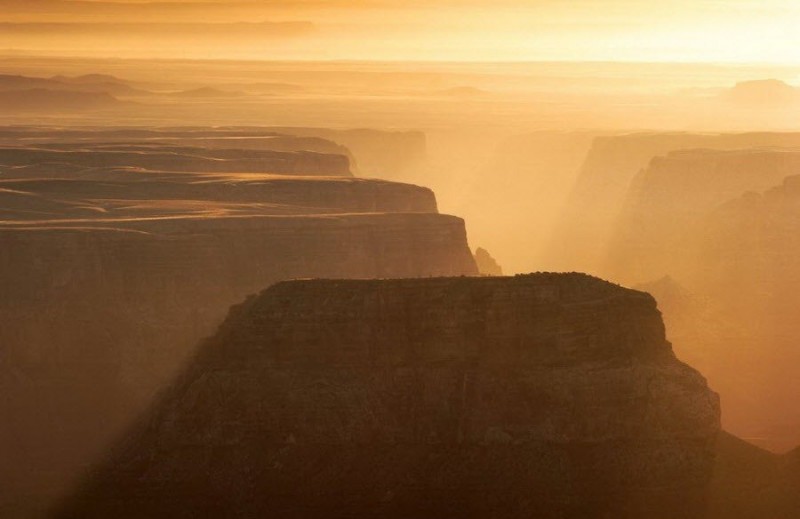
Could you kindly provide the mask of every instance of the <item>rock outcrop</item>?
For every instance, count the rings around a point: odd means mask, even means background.
[[[718,399],[700,375],[674,357],[653,298],[582,274],[536,274],[509,278],[456,278],[356,281],[311,280],[279,283],[234,308],[215,336],[204,344],[188,368],[73,498],[64,503],[55,517],[323,517],[702,517],[713,468],[715,442],[719,427]]]

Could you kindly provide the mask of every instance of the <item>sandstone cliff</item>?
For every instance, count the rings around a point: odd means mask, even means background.
[[[191,365],[77,494],[59,510],[57,517],[397,517],[703,517],[719,422],[718,399],[698,373],[675,359],[652,297],[580,274],[537,274],[510,278],[467,278],[367,281],[297,281],[277,284],[233,309],[217,334],[203,345]]]

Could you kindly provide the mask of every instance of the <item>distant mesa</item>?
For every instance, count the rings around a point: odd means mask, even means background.
[[[169,93],[168,95],[174,97],[198,99],[211,98],[235,98],[247,95],[241,91],[231,91],[218,89],[210,87],[201,87],[193,89]]]
[[[0,91],[17,90],[44,89],[52,91],[80,92],[91,93],[103,93],[115,96],[128,97],[134,97],[151,96],[151,92],[141,89],[126,81],[111,75],[99,74],[89,74],[72,77],[60,75],[47,78],[43,77],[33,77],[17,75],[0,75]]]
[[[764,80],[754,80],[737,83],[733,88],[722,94],[723,99],[733,103],[745,106],[760,107],[779,106],[800,103],[800,89],[780,80],[774,79],[768,79]]]
[[[131,105],[129,102],[123,102],[108,93],[54,90],[43,88],[33,88],[22,90],[0,90],[0,109],[7,113],[26,112],[56,112],[54,113],[101,109],[118,108]]]
[[[490,276],[502,276],[503,272],[502,268],[486,249],[480,247],[476,249],[474,256],[480,274]]]
[[[261,82],[257,83],[253,83],[240,85],[239,87],[245,91],[253,93],[277,95],[280,94],[294,94],[302,92],[306,90],[303,86],[289,83],[276,83]]]
[[[437,91],[433,94],[441,96],[460,98],[472,98],[488,96],[490,93],[477,87],[465,86],[458,86],[460,87],[455,87]]]

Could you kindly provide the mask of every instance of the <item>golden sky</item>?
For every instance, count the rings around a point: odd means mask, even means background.
[[[557,60],[580,61],[644,61],[797,63],[800,59],[800,3],[796,0],[330,0],[276,0],[227,2],[210,0],[128,1],[84,0],[0,0],[0,49],[97,56],[274,59],[298,59],[518,61]]]

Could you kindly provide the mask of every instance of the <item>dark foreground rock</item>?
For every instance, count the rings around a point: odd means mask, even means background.
[[[189,367],[77,493],[54,514],[58,518],[155,517],[703,517],[720,418],[718,400],[701,375],[675,359],[654,300],[650,296],[580,274],[538,274],[508,278],[444,278],[405,280],[281,282],[233,309],[216,335],[204,344]]]

